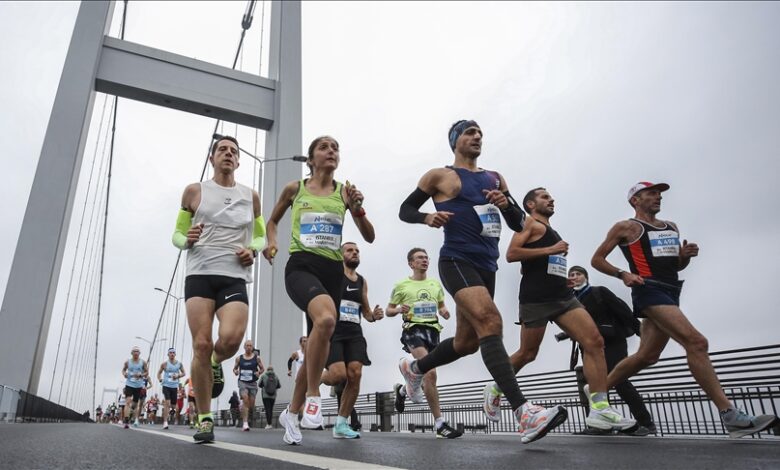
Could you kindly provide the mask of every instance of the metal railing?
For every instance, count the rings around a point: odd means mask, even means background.
[[[88,422],[92,421],[88,415],[82,414],[53,402],[17,389],[6,386],[0,384],[0,422],[71,422],[75,421]]]
[[[718,412],[690,374],[685,356],[662,358],[658,363],[634,376],[631,381],[642,396],[660,435],[701,435],[716,436],[725,434]],[[735,405],[754,415],[765,414],[777,415],[780,408],[780,344],[711,352],[710,357],[727,396]],[[450,423],[472,432],[516,432],[516,424],[508,404],[503,403],[500,423],[487,422],[482,411],[482,390],[490,380],[438,385],[442,413]],[[543,406],[564,405],[569,409],[569,420],[552,432],[559,433],[581,432],[585,426],[585,409],[578,384],[577,372],[566,370],[520,376],[517,382],[528,400]],[[387,431],[431,430],[434,422],[427,404],[413,404],[407,400],[404,414],[396,413],[393,407],[393,391],[359,395],[355,409],[364,428]],[[322,409],[326,425],[334,424],[337,413],[336,399],[323,398]],[[616,393],[612,392],[609,398],[614,407],[626,416],[630,415],[629,409]],[[275,406],[275,417],[287,405],[281,402]],[[780,432],[777,428],[762,433],[760,437]]]

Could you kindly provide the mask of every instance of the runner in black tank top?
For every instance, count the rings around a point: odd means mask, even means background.
[[[510,358],[516,373],[526,365],[535,360],[546,329],[547,322],[555,322],[582,346],[584,370],[590,389],[588,394],[591,410],[586,419],[586,426],[606,431],[614,429],[622,431],[635,427],[635,420],[625,418],[610,406],[606,388],[607,368],[603,350],[604,342],[592,318],[576,298],[569,285],[566,255],[570,247],[548,223],[554,212],[554,198],[543,188],[535,188],[527,193],[523,201],[523,207],[531,214],[524,230],[514,235],[507,252],[507,261],[512,262],[521,261],[522,267],[519,301],[521,332],[520,348]],[[496,384],[488,384],[483,393],[485,410],[488,418],[500,412],[500,390]]]
[[[250,420],[253,427],[254,424],[254,414],[255,402],[258,391],[258,386],[257,381],[265,369],[259,356],[255,350],[252,340],[247,339],[244,344],[244,353],[240,355],[236,358],[233,370],[234,374],[238,376],[238,386],[239,394],[244,405],[241,410],[241,415],[243,424],[242,428],[244,432],[250,430]],[[249,414],[252,413],[251,420]]]
[[[681,244],[677,225],[655,218],[661,208],[661,193],[669,189],[669,185],[640,182],[628,189],[628,202],[635,211],[635,218],[619,222],[610,229],[605,240],[597,249],[592,258],[592,266],[603,273],[620,278],[626,286],[631,287],[635,315],[643,317],[639,350],[616,365],[608,377],[608,386],[613,386],[631,377],[644,368],[656,362],[670,339],[674,339],[685,349],[690,370],[695,379],[719,411],[723,423],[731,437],[741,437],[759,432],[773,425],[777,417],[768,415],[754,417],[735,407],[725,395],[708,355],[708,341],[688,320],[679,307],[681,284],[676,274],[688,265],[692,257],[698,256],[698,245],[683,240]],[[631,272],[626,272],[609,263],[606,258],[619,245],[628,260]]]
[[[330,344],[330,352],[326,363],[327,371],[322,373],[322,383],[342,389],[342,393],[337,393],[339,404],[339,414],[332,432],[334,438],[354,439],[361,437],[358,432],[347,425],[347,417],[352,416],[353,427],[360,427],[354,407],[359,392],[363,366],[371,365],[367,352],[367,346],[361,326],[361,317],[370,322],[382,319],[385,312],[377,305],[371,310],[367,295],[367,284],[364,278],[355,271],[360,264],[360,252],[356,244],[352,242],[342,244],[341,251],[343,258],[344,273],[341,300],[338,309],[338,320]]]

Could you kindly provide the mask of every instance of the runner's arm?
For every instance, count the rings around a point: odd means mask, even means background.
[[[125,360],[124,365],[122,371],[122,375],[126,378],[127,378],[128,362],[126,361]]]
[[[507,250],[506,256],[507,262],[525,261],[536,258],[548,256],[555,253],[550,250],[554,247],[534,248],[524,248],[523,246],[528,243],[532,236],[537,233],[541,228],[540,224],[536,222],[532,219],[525,227],[523,231],[514,233]]]
[[[297,191],[299,182],[294,180],[284,187],[273,209],[266,226],[267,243],[262,255],[272,264],[277,251],[277,226],[287,210],[291,205]]]
[[[240,356],[236,357],[236,358],[233,370],[234,375],[239,375],[239,368]]]
[[[644,281],[641,277],[630,272],[623,271],[618,268],[607,261],[607,256],[617,247],[620,242],[626,238],[625,236],[630,230],[629,221],[622,221],[614,225],[607,234],[606,238],[599,246],[596,250],[591,260],[591,266],[604,274],[621,279],[626,286],[643,285]]]
[[[442,318],[446,319],[446,320],[450,318],[450,313],[445,304],[442,300],[438,305],[438,313]]]
[[[158,382],[162,382],[161,374],[164,372],[165,367],[165,363],[162,363],[157,373],[157,378]]]
[[[374,322],[384,317],[384,313],[380,306],[378,305],[372,310],[368,298],[368,291],[367,282],[364,278],[363,284],[362,301],[362,305],[363,315],[365,319],[369,322]]]
[[[432,213],[424,213],[419,211],[420,207],[429,199],[438,193],[438,185],[442,176],[442,169],[433,169],[425,173],[419,181],[416,189],[407,198],[401,205],[399,212],[399,217],[403,222],[425,224],[431,227],[438,228],[446,224],[449,219],[453,214],[451,212],[439,211]]]
[[[257,370],[256,372],[258,376],[262,375],[265,370],[265,366],[263,364],[261,359],[258,354],[257,360],[258,358],[258,363]]]
[[[369,243],[373,243],[375,239],[375,231],[373,226],[366,216],[366,211],[362,206],[364,198],[361,192],[347,181],[342,187],[342,198],[346,203],[352,217],[353,221],[356,225],[363,239]]]
[[[254,217],[252,241],[247,247],[255,253],[260,251],[265,247],[266,243],[265,234],[266,236],[266,228],[265,221],[262,215],[260,201],[258,193],[254,190],[252,191],[253,197],[253,212]]]
[[[497,206],[500,210],[509,228],[516,232],[520,232],[523,230],[526,217],[525,213],[520,207],[510,193],[507,185],[502,175],[497,173],[500,181],[498,191],[500,191],[502,197],[498,197],[496,201],[491,200],[490,202]]]

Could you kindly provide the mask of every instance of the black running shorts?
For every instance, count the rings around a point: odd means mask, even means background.
[[[244,279],[215,275],[188,275],[185,281],[185,299],[189,299],[195,297],[210,299],[215,301],[215,309],[218,310],[228,303],[237,301],[248,305],[248,297],[246,287],[246,282]]]
[[[126,397],[132,397],[132,401],[135,402],[139,402],[141,397],[141,393],[142,387],[137,388],[128,386],[125,386],[124,391],[125,398]]]
[[[409,328],[403,330],[400,340],[403,346],[403,350],[411,354],[411,350],[420,347],[424,347],[429,352],[439,345],[440,339],[440,334],[436,329],[426,326],[414,325]]]
[[[164,400],[168,400],[172,402],[172,403],[176,403],[177,399],[177,392],[178,392],[177,388],[162,386],[163,392]]]
[[[326,364],[327,367],[336,362],[342,362],[348,364],[351,362],[359,362],[366,366],[370,366],[371,362],[367,354],[367,343],[363,336],[331,340],[330,351]]]
[[[481,269],[466,261],[449,257],[441,257],[438,263],[439,276],[443,285],[450,295],[454,296],[458,291],[466,287],[483,286],[487,288],[492,299],[495,291],[495,272]]]
[[[308,304],[316,297],[320,295],[329,295],[333,300],[335,308],[339,306],[344,283],[343,265],[341,261],[331,260],[308,252],[296,252],[291,254],[285,268],[285,286],[289,297],[300,310],[307,312],[307,334],[311,332],[313,325],[308,313]]]

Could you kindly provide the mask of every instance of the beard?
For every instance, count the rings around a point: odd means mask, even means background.
[[[357,268],[359,266],[360,262],[359,260],[348,260],[350,261],[345,260],[344,264],[349,268],[353,270]]]

